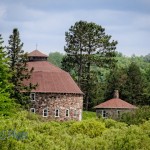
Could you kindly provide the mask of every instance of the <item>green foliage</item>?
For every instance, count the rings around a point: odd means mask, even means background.
[[[124,113],[120,119],[120,121],[124,122],[130,125],[133,124],[140,124],[150,119],[150,107],[148,106],[144,106],[140,108],[139,108],[132,112]]]
[[[8,64],[7,66],[8,59],[6,59],[6,54],[4,50],[4,47],[2,45],[3,42],[0,34],[0,116],[9,116],[13,115],[14,112],[15,114],[15,110],[16,106],[13,100],[9,98],[9,93],[12,89],[12,85],[13,84],[9,83],[9,79],[11,76],[11,75],[9,71]]]
[[[88,136],[92,138],[96,137],[101,135],[104,130],[106,130],[105,125],[105,124],[100,122],[93,119],[93,120],[91,119],[90,121],[86,120],[85,121],[73,123],[69,130],[69,131],[71,135],[76,134],[83,134]]]
[[[119,90],[120,96],[120,98],[127,101],[132,104],[139,105],[149,105],[150,103],[149,99],[150,97],[150,84],[149,77],[150,71],[149,73],[150,64],[143,61],[144,60],[140,57],[135,57],[135,56],[131,58],[122,56],[116,58],[118,61],[115,67],[109,71],[106,75],[106,87],[104,91],[105,91],[105,96],[104,100],[107,100],[113,97],[114,90]]]
[[[101,119],[88,119],[83,121],[77,122],[67,122],[41,121],[40,117],[34,114],[24,111],[16,112],[16,115],[7,119],[3,119],[5,118],[0,116],[0,150],[28,150],[30,149],[35,150],[39,149],[40,150],[46,149],[45,150],[88,150],[96,149],[94,150],[126,150],[141,149],[150,150],[150,130],[149,132],[150,124],[150,120],[147,121],[139,125],[135,125],[127,126],[127,124],[115,121],[108,119],[103,120]],[[19,133],[25,133],[20,135]],[[5,140],[2,139],[5,138]]]
[[[83,114],[82,118],[83,120],[92,119],[96,119],[96,113],[95,112],[87,111],[83,111],[82,116]]]
[[[142,74],[139,67],[136,63],[132,62],[129,67],[127,71],[127,78],[126,83],[124,87],[124,92],[123,90],[125,97],[125,99],[129,102],[136,105],[143,104],[145,104],[143,97],[142,99],[142,95],[144,88],[144,81],[142,75]]]
[[[52,52],[54,53],[50,53],[48,59],[48,61],[57,66],[61,68],[62,67],[61,63],[64,56],[64,55],[58,52]]]
[[[27,66],[28,56],[27,58],[27,53],[24,53],[23,49],[22,51],[23,43],[21,43],[20,37],[18,29],[13,29],[13,32],[11,36],[10,34],[9,41],[9,45],[7,48],[7,56],[9,60],[8,64],[9,66],[9,70],[12,75],[10,81],[13,85],[13,89],[11,93],[11,98],[14,98],[19,104],[23,105],[27,104],[27,100],[29,99],[28,95],[24,94],[22,91],[30,93],[29,92],[36,87],[31,84],[27,85],[25,85],[23,84],[23,80],[25,80],[29,79],[33,70],[34,69],[28,70]]]
[[[106,77],[106,86],[107,84],[106,88],[107,87],[105,91],[105,100],[111,99],[112,98],[114,94],[114,90],[118,90],[120,95],[120,98],[124,99],[123,95],[122,97],[122,92],[126,83],[128,77],[127,74],[126,69],[123,69],[116,66],[115,68],[110,71],[110,72]]]
[[[143,60],[150,63],[150,54],[146,55],[143,59],[145,59]]]
[[[93,90],[97,91],[98,87],[97,84],[101,84],[96,81],[97,74],[97,70],[96,69],[92,69],[93,67],[97,68],[104,67],[112,67],[114,64],[115,60],[114,58],[117,41],[111,40],[111,36],[110,36],[105,33],[105,29],[99,25],[96,24],[91,22],[89,23],[85,21],[79,21],[74,24],[74,26],[71,26],[68,32],[65,33],[66,38],[66,45],[64,49],[67,55],[63,60],[62,64],[64,69],[67,71],[76,75],[78,84],[81,88],[85,95],[84,100],[86,111],[89,107],[89,103],[93,103],[91,99],[92,99],[91,95],[94,95]],[[99,92],[98,90],[97,93]]]
[[[110,119],[106,119],[104,120],[106,128],[114,128],[121,129],[127,127],[127,124],[122,122],[118,122],[114,120]]]
[[[7,94],[1,93],[0,94],[0,116],[5,116],[5,117],[14,115],[14,113],[16,113],[17,106],[12,99],[10,99],[8,94],[6,93]]]
[[[0,93],[7,93],[9,90],[10,92],[10,90],[12,86],[9,82],[10,81],[8,81],[11,76],[10,72],[9,74],[9,69],[7,64],[8,60],[6,57],[6,52],[5,54],[4,48],[2,44],[3,44],[3,41],[1,35],[0,36]]]

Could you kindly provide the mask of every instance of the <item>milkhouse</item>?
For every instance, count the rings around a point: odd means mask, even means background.
[[[102,116],[104,118],[109,118],[116,119],[120,117],[122,113],[129,112],[134,110],[138,108],[137,107],[125,101],[120,99],[119,97],[119,93],[118,90],[115,90],[114,94],[114,98],[111,99],[99,104],[100,105],[98,105],[94,107],[96,110],[97,117],[98,116]]]
[[[83,93],[82,92],[74,81],[71,77],[70,74],[59,68],[48,62],[47,59],[48,56],[44,54],[37,50],[35,50],[28,54],[29,61],[28,64],[28,69],[34,68],[30,79],[25,81],[25,85],[30,83],[34,84],[38,84],[38,85],[35,90],[32,90],[30,94],[31,105],[30,110],[32,112],[40,115],[46,118],[53,120],[63,121],[68,120],[81,120],[82,118],[83,97]]]

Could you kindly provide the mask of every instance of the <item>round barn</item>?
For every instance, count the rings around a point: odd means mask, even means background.
[[[30,83],[34,84],[38,84],[37,85],[36,89],[31,91],[30,95],[31,105],[30,110],[31,112],[36,113],[43,116],[44,117],[49,119],[62,121],[69,120],[80,120],[82,119],[83,97],[83,93],[71,77],[70,74],[63,70],[48,62],[47,59],[48,56],[44,54],[37,50],[35,50],[28,54],[29,61],[28,64],[28,69],[34,68],[30,79],[25,81],[25,85]]]

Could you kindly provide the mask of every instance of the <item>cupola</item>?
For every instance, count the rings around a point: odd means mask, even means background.
[[[29,61],[47,61],[48,56],[44,54],[37,50],[36,50],[32,51],[32,52],[28,54]]]

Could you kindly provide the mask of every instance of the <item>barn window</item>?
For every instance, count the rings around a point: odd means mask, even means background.
[[[55,117],[59,117],[59,109],[55,109]]]
[[[30,108],[30,112],[35,113],[35,108]]]
[[[105,118],[107,117],[106,112],[105,110],[102,110],[102,117]]]
[[[66,109],[66,117],[69,117],[69,109]]]
[[[44,108],[43,111],[43,117],[48,117],[48,108]]]
[[[74,113],[74,117],[78,116],[77,115],[77,110],[75,108]]]
[[[31,101],[35,101],[35,93],[30,93],[30,97]]]

